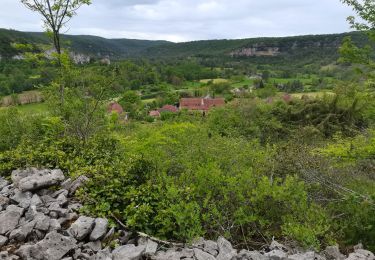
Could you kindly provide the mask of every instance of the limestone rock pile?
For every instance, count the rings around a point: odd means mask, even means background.
[[[148,237],[135,235],[125,230],[111,227],[107,219],[80,215],[78,211],[83,206],[73,198],[75,191],[88,180],[84,175],[75,180],[66,179],[61,170],[39,170],[31,168],[24,170],[16,170],[12,172],[11,177],[12,183],[0,177],[0,259],[55,260],[91,259],[96,260],[139,260],[143,259],[158,260],[259,260],[274,259],[286,259],[295,260],[306,259],[317,260],[324,259],[331,260],[335,259],[342,260],[375,260],[374,255],[369,251],[364,250],[360,246],[348,256],[343,255],[336,246],[328,247],[322,252],[318,254],[312,251],[305,252],[290,249],[274,241],[266,250],[260,251],[237,250],[232,247],[231,243],[222,237],[215,241],[200,239],[191,245],[181,246],[172,246],[167,243]]]

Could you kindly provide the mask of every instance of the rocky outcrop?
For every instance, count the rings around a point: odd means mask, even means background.
[[[82,176],[74,181],[70,179],[65,180],[64,174],[59,170],[39,170],[31,168],[31,169],[13,171],[11,175],[12,184],[0,177],[0,259],[13,260],[17,259],[34,260],[79,260],[83,259],[104,260],[140,260],[144,259],[155,260],[262,260],[270,259],[311,260],[325,259],[330,260],[356,260],[375,260],[374,254],[359,246],[348,256],[341,254],[337,246],[327,247],[323,252],[303,251],[293,250],[275,241],[262,251],[237,250],[224,237],[219,237],[217,241],[198,239],[191,245],[183,245],[170,243],[153,238],[141,233],[135,234],[121,228],[111,227],[107,219],[80,215],[78,211],[82,205],[74,199],[74,192],[87,181],[87,177]],[[115,248],[108,247],[116,244]]]
[[[74,63],[75,64],[85,64],[90,63],[91,59],[92,58],[88,55],[87,55],[80,53],[73,52],[69,52],[69,55],[70,57]],[[48,59],[54,59],[56,54],[56,50],[54,49],[55,48],[51,49],[44,51],[44,56]]]
[[[280,54],[281,53],[279,48],[277,47],[261,47],[255,46],[253,47],[243,48],[232,51],[230,54],[231,57],[244,57],[263,56],[276,56]]]
[[[71,52],[70,55],[71,58],[75,64],[85,64],[90,63],[91,59],[90,56],[80,53],[77,53]]]

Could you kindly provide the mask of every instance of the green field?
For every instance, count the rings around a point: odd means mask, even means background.
[[[32,104],[22,105],[15,106],[11,106],[17,108],[21,114],[28,115],[37,114],[48,113],[48,108],[46,104],[44,103],[36,103]],[[4,107],[0,107],[0,112],[4,111],[8,108]]]
[[[294,98],[303,98],[301,97],[306,96],[312,98],[317,98],[325,96],[323,95],[331,96],[336,95],[331,91],[321,91],[317,92],[313,92],[299,93],[294,93],[290,95]]]
[[[245,80],[238,82],[232,83],[231,85],[233,86],[231,87],[238,88],[245,86],[250,86],[248,85],[252,86],[254,84],[254,80],[252,79],[245,79]]]
[[[206,84],[210,82],[211,81],[213,81],[211,82],[215,84],[222,83],[226,83],[230,81],[227,79],[219,78],[215,78],[217,79],[203,79],[199,81],[202,83],[206,83]]]

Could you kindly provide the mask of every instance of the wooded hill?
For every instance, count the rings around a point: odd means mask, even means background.
[[[63,46],[66,48],[70,48],[73,52],[85,54],[94,57],[104,57],[108,56],[114,58],[121,58],[140,55],[145,49],[156,46],[168,43],[164,41],[150,41],[144,40],[122,39],[106,39],[101,37],[85,35],[80,35],[76,36],[70,35],[63,35]],[[11,45],[15,43],[31,44],[35,46],[47,44],[49,43],[48,37],[45,33],[37,32],[23,32],[12,30],[0,29],[0,55],[3,57],[12,57],[20,52]]]
[[[344,37],[351,36],[356,43],[360,45],[366,44],[367,40],[365,35],[357,32],[350,33],[323,35],[313,35],[289,37],[269,38],[258,38],[231,40],[209,40],[180,43],[175,43],[164,41],[156,41],[125,39],[108,39],[96,36],[80,35],[75,36],[71,35],[63,35],[64,47],[70,48],[73,52],[80,53],[94,57],[104,57],[108,56],[112,59],[135,58],[143,57],[146,58],[177,58],[190,57],[213,58],[243,58],[250,59],[255,57],[258,61],[264,59],[271,60],[300,59],[319,58],[320,60],[333,61],[337,59],[338,55],[337,51]],[[13,30],[0,29],[0,55],[3,57],[11,57],[17,54],[18,50],[12,47],[12,43],[28,43],[37,46],[48,43],[48,38],[45,33],[25,32],[21,32]]]

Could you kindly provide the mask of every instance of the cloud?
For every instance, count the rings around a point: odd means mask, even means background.
[[[342,5],[339,0],[242,0],[94,0],[92,5],[81,8],[69,24],[69,34],[92,34],[110,38],[119,38],[160,39],[174,41],[185,41],[206,39],[241,38],[271,36],[284,36],[306,34],[317,34],[342,32],[350,30],[345,18],[353,13],[348,7]],[[31,31],[41,31],[41,23],[39,16],[23,7],[18,0],[1,0],[3,2],[0,12],[0,27]]]

